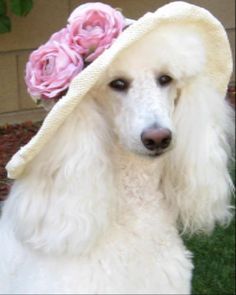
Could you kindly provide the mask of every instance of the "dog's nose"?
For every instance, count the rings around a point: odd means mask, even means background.
[[[141,139],[143,143],[146,148],[152,151],[158,150],[162,150],[168,147],[171,141],[172,135],[170,130],[166,128],[148,128],[150,129],[146,129],[141,135]]]

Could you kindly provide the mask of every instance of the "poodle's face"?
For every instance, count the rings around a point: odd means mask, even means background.
[[[143,154],[156,156],[162,154],[172,146],[174,134],[174,129],[172,119],[176,95],[176,84],[173,78],[167,73],[156,71],[153,69],[148,69],[141,71],[137,69],[133,75],[131,71],[120,75],[110,81],[108,85],[108,89],[110,100],[113,100],[111,106],[114,129],[122,146],[134,152]]]
[[[169,28],[170,32],[162,31],[156,36],[150,35],[146,37],[146,41],[136,45],[126,51],[114,62],[109,70],[103,78],[103,83],[95,95],[101,94],[99,101],[101,102],[110,123],[122,146],[132,152],[152,156],[157,156],[162,154],[174,147],[175,130],[173,121],[175,109],[183,86],[189,78],[195,75],[200,69],[204,61],[203,49],[198,39],[192,33],[186,32],[182,29],[178,32],[173,32],[173,28]]]

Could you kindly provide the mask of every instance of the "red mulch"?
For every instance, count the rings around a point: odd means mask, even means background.
[[[11,180],[7,178],[7,174],[5,166],[12,156],[19,148],[27,143],[32,137],[32,136],[36,134],[41,124],[42,123],[32,123],[30,120],[29,122],[25,122],[21,124],[6,125],[0,127],[0,201],[4,200],[9,192],[10,187],[12,182]]]

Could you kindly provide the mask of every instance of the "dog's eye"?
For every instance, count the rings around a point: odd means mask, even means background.
[[[170,76],[166,75],[163,75],[159,77],[158,80],[158,81],[161,86],[165,86],[171,83],[172,79]]]
[[[121,79],[116,79],[109,83],[109,86],[114,89],[118,91],[125,91],[129,88],[129,84],[130,84],[127,80]]]

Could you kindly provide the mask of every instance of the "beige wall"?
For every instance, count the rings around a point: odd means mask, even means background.
[[[26,18],[17,17],[11,14],[12,24],[12,32],[8,34],[0,34],[0,118],[6,113],[25,110],[29,110],[35,108],[35,104],[30,99],[25,87],[24,78],[24,68],[30,52],[41,44],[48,40],[50,35],[64,26],[70,12],[78,5],[85,2],[98,2],[96,1],[60,0],[35,0],[34,8]],[[235,0],[189,0],[188,2],[207,8],[223,23],[227,31],[233,51],[235,52]],[[128,17],[137,18],[144,14],[148,10],[152,11],[163,5],[172,1],[158,0],[111,0],[99,1],[110,4],[114,7],[118,7],[122,8],[124,14]],[[232,80],[235,80],[235,75],[233,75]]]

